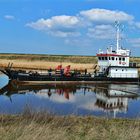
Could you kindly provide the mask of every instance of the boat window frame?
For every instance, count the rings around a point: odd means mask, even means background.
[[[110,59],[114,61],[114,57],[110,57],[112,58]]]
[[[125,61],[125,57],[124,58],[123,56],[122,61]]]
[[[105,60],[104,56],[103,58],[102,56],[102,60]]]

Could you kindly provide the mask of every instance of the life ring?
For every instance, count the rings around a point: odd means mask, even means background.
[[[122,65],[125,65],[126,63],[127,62],[122,62]]]

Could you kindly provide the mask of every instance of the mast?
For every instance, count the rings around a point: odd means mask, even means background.
[[[117,20],[115,23],[116,23],[115,27],[116,25],[116,34],[117,32],[116,37],[116,46],[117,48],[116,49],[117,53],[120,48],[120,41],[119,43],[120,39],[120,24]]]

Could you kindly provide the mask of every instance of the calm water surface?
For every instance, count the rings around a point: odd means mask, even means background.
[[[129,118],[140,118],[140,85],[115,85],[111,84],[107,85],[100,84],[96,85],[95,84],[83,85],[85,84],[77,85],[73,84],[69,85],[68,84],[58,85],[54,84],[41,86],[34,86],[28,85],[24,86],[14,85],[10,83],[8,85],[8,78],[4,75],[0,75],[0,114],[19,114],[25,111],[26,108],[29,107],[36,112],[41,111],[45,111],[53,113],[59,115],[89,115],[109,117],[115,117],[120,118],[118,117]]]

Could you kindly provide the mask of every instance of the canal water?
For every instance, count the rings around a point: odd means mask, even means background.
[[[78,84],[80,85],[72,84],[58,84],[36,85],[16,85],[12,83],[8,83],[8,78],[4,75],[0,74],[0,114],[20,114],[26,111],[26,109],[30,109],[35,112],[40,112],[44,111],[59,115],[79,115],[83,116],[88,115],[92,115],[100,117],[106,117],[111,118],[109,117],[120,118],[140,118],[140,85],[133,85],[123,84],[119,85],[115,84],[111,84],[107,85],[103,84]]]

